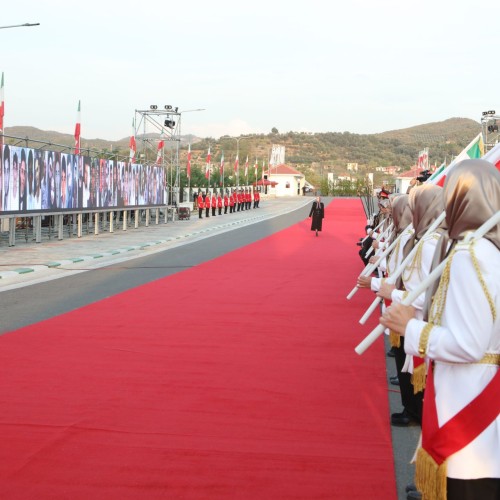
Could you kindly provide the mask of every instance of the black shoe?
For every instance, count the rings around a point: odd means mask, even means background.
[[[417,488],[415,484],[413,483],[409,484],[405,487],[405,492],[408,493],[411,491],[417,491]]]
[[[404,427],[418,423],[416,419],[412,418],[412,416],[405,410],[402,411],[404,412],[398,413],[393,413],[391,416],[391,425],[397,426],[400,427]]]
[[[393,346],[387,353],[387,356],[390,357],[395,357],[395,350]]]
[[[400,385],[399,382],[398,376],[393,376],[395,377],[390,377],[390,379],[389,379],[391,384],[394,385],[398,385],[398,386]]]
[[[422,499],[422,495],[418,490],[414,490],[407,493],[407,500],[420,500]]]

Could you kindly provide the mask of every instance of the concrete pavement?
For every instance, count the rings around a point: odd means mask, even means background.
[[[8,247],[6,237],[2,238],[0,249],[0,291],[28,285],[33,283],[63,277],[58,269],[65,269],[64,277],[72,268],[76,272],[83,272],[83,265],[86,269],[93,269],[143,256],[147,253],[155,253],[268,219],[299,209],[313,202],[311,197],[286,198],[261,200],[260,208],[208,217],[200,219],[197,212],[193,212],[190,219],[156,223],[152,220],[149,226],[142,225],[137,228],[130,227],[125,231],[117,224],[113,233],[107,232],[85,235],[80,238],[70,237],[60,240],[53,238],[37,244],[32,239],[17,241],[16,246]]]

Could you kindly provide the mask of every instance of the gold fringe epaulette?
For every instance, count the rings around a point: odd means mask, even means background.
[[[426,383],[426,364],[422,363],[421,365],[414,367],[412,376],[411,377],[411,382],[413,385],[414,394],[424,391]]]
[[[427,451],[420,447],[417,452],[415,483],[418,489],[422,494],[422,500],[446,500],[447,494],[447,472],[446,461],[439,466]]]
[[[399,348],[401,344],[401,338],[399,334],[390,330],[389,337],[389,341],[391,346],[394,347]]]

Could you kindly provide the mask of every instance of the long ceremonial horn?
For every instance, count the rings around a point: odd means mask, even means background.
[[[401,302],[404,305],[409,305],[435,281],[440,277],[446,264],[447,259],[445,259]],[[500,223],[500,211],[498,211],[474,232],[469,234],[464,241],[468,242],[482,238],[486,233],[496,225]],[[361,356],[383,332],[385,327],[380,324],[355,348],[355,352]]]

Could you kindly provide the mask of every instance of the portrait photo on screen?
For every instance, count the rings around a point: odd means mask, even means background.
[[[22,148],[20,151],[19,172],[19,180],[18,178],[19,186],[19,209],[22,213],[27,210],[26,196],[27,176],[27,160],[26,149]]]
[[[32,210],[41,210],[41,177],[43,161],[43,152],[38,150],[34,150],[34,168],[33,189]]]
[[[13,147],[11,155],[11,161],[9,189],[10,196],[9,203],[9,211],[19,211],[19,170],[20,154],[21,150],[17,147]]]

